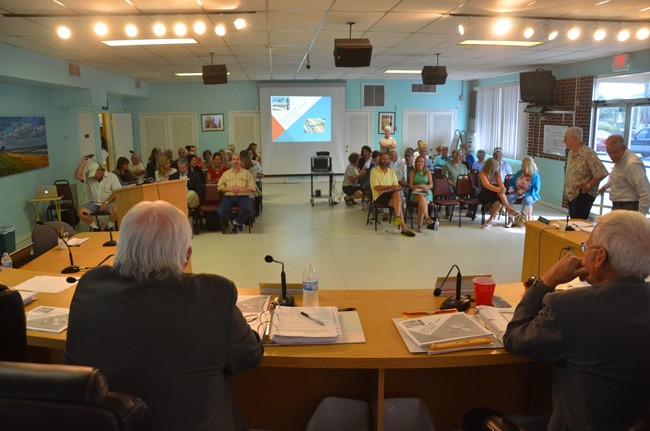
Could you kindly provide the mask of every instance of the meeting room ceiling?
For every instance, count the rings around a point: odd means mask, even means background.
[[[627,42],[615,42],[613,32],[626,25],[633,29],[642,24],[628,21],[650,21],[650,2],[635,0],[256,0],[0,0],[0,42],[114,73],[152,82],[200,81],[201,77],[178,77],[177,72],[201,72],[201,66],[211,63],[210,53],[214,53],[213,63],[227,65],[230,81],[307,80],[351,80],[420,79],[419,75],[383,73],[388,69],[419,70],[426,65],[436,65],[436,54],[440,53],[439,64],[446,66],[449,80],[472,80],[648,49],[649,40],[637,41],[633,34]],[[154,38],[151,28],[155,21],[162,21],[169,29],[179,20],[191,27],[187,37],[194,37],[197,43],[188,45],[109,47],[99,39],[126,39],[122,30],[128,21],[140,28],[139,38]],[[532,40],[543,40],[547,42],[535,47],[468,46],[458,44],[465,39],[499,39],[490,33],[494,19],[481,16],[528,17],[515,20],[512,32],[502,37],[509,40],[525,40],[521,34],[523,24],[532,24],[535,30]],[[373,46],[371,66],[357,68],[335,67],[333,55],[334,39],[350,37],[348,22],[355,22],[351,31],[352,38],[368,38]],[[573,42],[564,35],[573,18],[582,29],[582,36]],[[595,42],[591,36],[597,25],[605,25],[609,32],[605,41]],[[109,27],[109,34],[103,38],[94,35],[93,26],[100,19]],[[560,36],[552,42],[546,41],[544,28],[546,24],[559,28]],[[204,20],[209,29],[200,37],[192,32],[191,26],[198,19]],[[73,35],[67,40],[60,39],[55,32],[60,24],[68,25]],[[227,32],[222,38],[214,33],[214,26],[221,22],[225,23]],[[246,29],[236,30],[231,21],[240,17],[247,21]],[[470,24],[471,28],[465,36],[458,35],[457,25],[461,23]],[[10,14],[29,16],[9,18]]]

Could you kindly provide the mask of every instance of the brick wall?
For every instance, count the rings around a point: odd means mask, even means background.
[[[575,126],[583,128],[583,142],[590,143],[589,131],[591,119],[591,107],[594,77],[581,77],[572,79],[556,80],[555,95],[556,104],[552,107],[552,111],[575,111]],[[560,160],[564,160],[566,157],[547,154],[543,153],[544,125],[574,126],[572,114],[551,114],[547,113],[537,114],[528,114],[527,141],[527,153],[532,156]]]

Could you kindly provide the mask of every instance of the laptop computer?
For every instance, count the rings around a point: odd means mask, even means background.
[[[36,197],[39,198],[48,198],[57,197],[58,195],[57,189],[56,185],[45,185],[41,186],[37,186],[36,189]]]
[[[491,278],[493,274],[478,274],[474,275],[461,275],[461,294],[466,295],[470,295],[474,294],[474,288],[473,279],[476,277],[486,277]],[[441,289],[441,296],[450,296],[455,295],[456,289],[456,277],[454,274],[450,274],[445,285]],[[437,277],[436,282],[434,288],[440,287],[445,278],[444,276],[442,277]]]

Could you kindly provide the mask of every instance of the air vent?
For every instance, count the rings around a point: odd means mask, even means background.
[[[385,106],[385,85],[364,85],[364,94],[363,98],[364,102],[363,107],[381,107]]]
[[[433,94],[437,93],[437,85],[416,84],[412,84],[411,87],[411,92],[414,93],[431,93]]]

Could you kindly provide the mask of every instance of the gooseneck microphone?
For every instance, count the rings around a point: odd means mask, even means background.
[[[117,245],[117,243],[114,239],[112,235],[113,228],[106,224],[101,221],[99,221],[100,224],[104,226],[107,231],[108,229],[109,235],[109,241],[106,241],[103,245],[104,247],[115,246]]]
[[[73,257],[71,249],[66,240],[64,240],[62,235],[54,226],[39,221],[37,224],[50,227],[52,229],[56,232],[57,236],[65,245],[69,253],[69,257],[70,265],[61,270],[61,273],[65,274],[76,273],[80,271],[80,267],[74,264]]]
[[[437,286],[433,292],[433,296],[440,296],[442,292],[442,288],[445,284],[453,269],[457,268],[456,283],[456,292],[455,297],[450,297],[445,300],[440,307],[441,310],[450,309],[456,309],[459,311],[463,311],[470,307],[471,301],[470,296],[461,297],[461,284],[462,276],[459,267],[454,263],[438,288]]]
[[[294,306],[295,301],[293,296],[287,296],[287,288],[286,277],[284,269],[284,263],[273,259],[273,257],[267,254],[264,259],[268,263],[278,263],[282,265],[281,276],[281,297],[278,302],[280,306]]]

